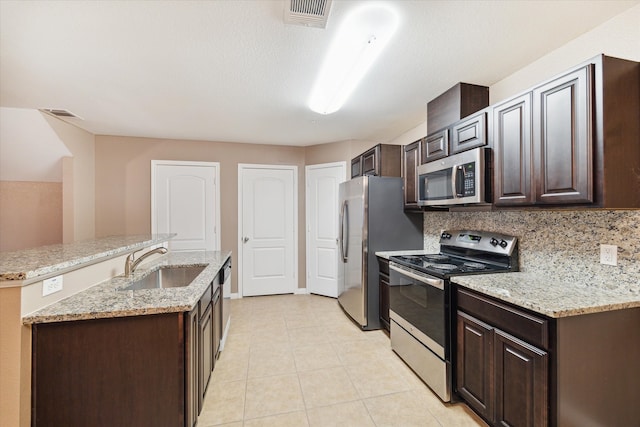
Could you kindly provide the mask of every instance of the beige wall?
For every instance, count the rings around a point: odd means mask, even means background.
[[[43,114],[47,122],[71,153],[71,157],[62,160],[64,192],[64,242],[70,242],[95,238],[95,136],[88,132],[54,117]]]
[[[294,165],[298,167],[298,267],[299,287],[305,287],[304,279],[306,275],[304,254],[305,248],[304,168],[305,164],[305,147],[297,147],[213,142],[96,136],[96,235],[100,237],[111,235],[149,233],[151,229],[151,160],[174,160],[220,162],[221,213],[221,248],[238,254],[238,163]],[[233,273],[232,292],[237,292],[237,272]]]
[[[350,140],[311,146],[305,147],[305,157],[306,165],[312,165],[342,161],[347,162],[347,170],[350,175],[350,165],[351,159],[364,152],[377,144],[376,142],[366,141]]]
[[[94,161],[94,135],[56,118],[33,109],[0,108],[0,251],[14,250],[43,245],[93,238],[95,234]]]
[[[58,182],[34,182],[0,181],[0,251],[11,251],[58,243],[62,243],[62,184]]]

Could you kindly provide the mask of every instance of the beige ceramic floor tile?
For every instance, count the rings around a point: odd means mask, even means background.
[[[221,354],[214,367],[213,376],[213,381],[218,382],[223,382],[243,380],[247,379],[249,360],[249,352],[235,352],[230,349],[225,349]]]
[[[199,417],[198,423],[202,422],[202,425],[215,425],[232,422],[242,421],[244,416],[246,381],[238,381],[228,382],[214,381],[210,383],[204,402],[203,409]]]
[[[245,420],[279,414],[297,411],[304,410],[304,403],[298,377],[294,374],[290,375],[286,375],[248,379],[247,386],[245,404]]]
[[[404,392],[366,399],[364,402],[377,427],[390,427],[394,426],[413,427],[440,427],[439,423],[429,411],[423,399],[412,391]]]
[[[342,366],[341,367],[331,368],[298,373],[306,407],[311,408],[357,400],[360,398],[347,373]]]
[[[198,427],[214,427],[212,426],[219,427],[243,427],[243,422],[236,422],[221,424],[209,424],[204,422],[204,420],[199,420],[197,426]]]
[[[309,345],[311,346],[297,347],[293,349],[293,353],[297,371],[301,372],[336,367],[340,366],[341,362],[332,346],[328,345]]]
[[[325,345],[329,346],[329,339],[322,328],[316,326],[304,327],[288,330],[290,344],[295,347],[312,345],[314,344],[320,346]]]
[[[296,368],[293,354],[288,346],[278,347],[271,345],[269,351],[262,351],[252,348],[249,356],[248,373],[248,378],[255,378],[292,373],[296,373]],[[267,348],[265,345],[261,348]]]
[[[345,365],[360,365],[364,363],[368,363],[373,359],[377,359],[379,353],[385,352],[388,350],[373,342],[365,339],[357,339],[334,342],[332,344],[341,361]],[[364,333],[360,332],[358,333],[361,335]]]
[[[385,364],[373,360],[368,363],[364,363],[357,365],[352,365],[344,366],[353,384],[362,398],[384,395],[403,391],[407,391],[411,388],[408,382],[401,376],[394,374],[394,372],[387,370]]]
[[[390,348],[389,337],[382,331],[363,332],[343,312],[336,299],[314,295],[279,295],[275,296],[244,298],[230,301],[232,320],[226,347],[217,363],[198,425],[202,427],[220,426],[237,427],[275,426],[318,426],[374,426],[374,421],[380,426],[432,426],[434,421],[445,427],[486,425],[464,404],[443,404]],[[298,374],[272,375],[282,371],[291,372]],[[253,378],[249,378],[250,361]],[[388,394],[363,399],[380,393]]]
[[[470,427],[485,426],[487,425],[477,416],[463,403],[456,403],[454,404],[442,402],[430,389],[426,388],[422,390],[411,390],[423,402],[430,412],[438,421],[443,426]]]
[[[308,425],[307,415],[305,411],[294,412],[261,418],[259,418],[245,421],[244,427],[307,427]]]
[[[310,427],[343,427],[347,426],[352,427],[376,427],[362,401],[355,401],[312,409],[307,411]]]

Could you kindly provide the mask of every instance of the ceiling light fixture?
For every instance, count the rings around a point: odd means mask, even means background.
[[[397,28],[399,19],[397,13],[390,7],[384,4],[372,4],[357,9],[345,18],[337,32],[315,83],[309,103],[311,110],[321,114],[330,114],[340,109],[387,44]]]

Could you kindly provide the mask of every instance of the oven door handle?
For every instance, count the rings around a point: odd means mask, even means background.
[[[419,281],[421,282],[444,291],[444,280],[435,278],[428,278],[411,272],[404,269],[399,268],[392,264],[390,264],[389,268],[399,273]]]

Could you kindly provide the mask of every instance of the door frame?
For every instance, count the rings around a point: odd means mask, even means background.
[[[243,298],[243,257],[244,257],[242,240],[243,238],[242,226],[243,222],[243,200],[242,196],[243,184],[243,171],[247,169],[256,169],[287,170],[293,172],[293,202],[295,219],[293,226],[293,247],[293,258],[294,273],[293,271],[295,285],[294,294],[300,293],[298,278],[299,274],[298,261],[298,228],[299,216],[298,193],[298,166],[294,165],[276,165],[258,164],[238,163],[238,210],[237,243],[238,253],[237,298]]]
[[[210,167],[215,169],[214,179],[215,181],[215,192],[214,196],[215,200],[215,209],[216,249],[214,250],[221,250],[221,237],[220,198],[220,162],[186,161],[160,160],[151,160],[151,234],[154,234],[157,225],[155,192],[156,168],[163,165],[170,166]]]
[[[306,268],[305,287],[305,293],[310,293],[309,288],[309,277],[311,258],[311,252],[310,247],[311,243],[309,237],[311,224],[310,201],[308,196],[309,180],[308,178],[310,170],[321,169],[333,167],[341,167],[344,174],[344,181],[348,180],[347,161],[339,161],[337,162],[333,162],[321,164],[309,165],[305,166],[305,246],[305,264]],[[339,215],[339,211],[335,214]]]

